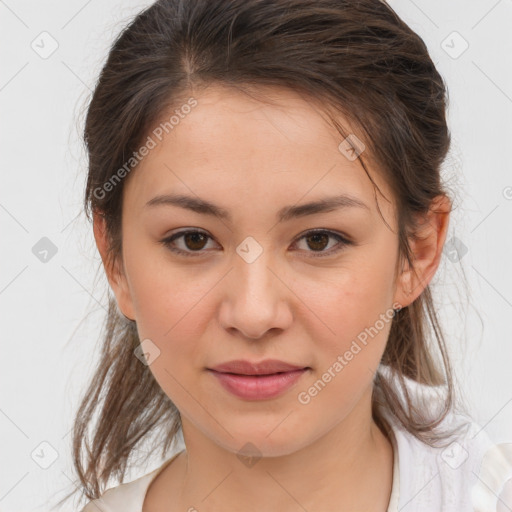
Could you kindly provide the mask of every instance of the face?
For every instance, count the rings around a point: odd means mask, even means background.
[[[145,157],[125,182],[122,218],[124,275],[114,288],[119,305],[125,315],[136,320],[138,332],[149,358],[151,372],[181,413],[182,420],[233,453],[250,441],[265,455],[285,455],[308,445],[344,420],[370,395],[373,375],[383,354],[391,324],[392,307],[405,303],[395,271],[399,255],[394,202],[379,201],[380,210],[393,231],[387,227],[377,209],[373,186],[357,159],[352,161],[338,147],[343,139],[310,102],[288,90],[269,90],[275,103],[260,102],[240,92],[212,86],[195,96],[197,104]],[[287,388],[278,392],[268,377],[259,387],[254,376],[236,382],[248,393],[257,388],[261,393],[243,396],[228,390],[222,377],[209,370],[217,365],[239,359],[255,362],[273,358],[307,370],[281,376],[289,380]],[[187,196],[198,206],[192,209],[161,198],[167,195]],[[369,170],[383,194],[392,201],[391,191],[376,169]],[[326,209],[300,206],[340,196],[338,204]],[[218,216],[197,205],[199,200],[215,205]]]

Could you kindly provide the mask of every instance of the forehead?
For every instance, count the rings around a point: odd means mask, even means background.
[[[193,193],[224,204],[226,199],[242,204],[252,201],[267,204],[295,201],[336,193],[345,193],[367,199],[368,206],[373,202],[373,187],[357,158],[351,162],[339,148],[343,138],[317,105],[292,90],[266,87],[264,91],[256,91],[256,98],[236,89],[216,85],[191,96],[198,103],[191,109],[181,109],[178,101],[171,110],[163,113],[155,128],[161,127],[176,113],[172,127],[168,123],[159,140],[153,132],[149,133],[155,144],[139,164],[126,183],[126,200],[142,206],[155,195],[168,192]],[[386,195],[389,191],[377,173],[369,169],[374,180]],[[341,122],[348,134],[353,132],[350,123],[343,118]]]

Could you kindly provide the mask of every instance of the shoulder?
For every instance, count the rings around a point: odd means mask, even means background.
[[[161,468],[161,467],[130,482],[118,485],[105,491],[100,498],[90,501],[80,512],[141,512],[145,496],[148,488],[151,482],[156,476]]]
[[[429,512],[433,510],[462,512],[475,510],[475,500],[482,491],[483,484],[480,475],[483,463],[495,446],[485,431],[465,413],[450,412],[436,428],[436,431],[443,431],[450,434],[443,443],[432,446],[420,440],[410,433],[390,414],[386,414],[394,436],[395,449],[397,453],[399,473],[399,510],[406,512]],[[419,385],[418,390],[426,408],[435,415],[439,401],[439,395],[430,392],[422,393]]]
[[[150,472],[130,482],[122,484],[107,490],[97,499],[91,501],[79,512],[142,512],[144,501],[150,485],[156,478],[161,471],[181,454],[184,450],[177,452],[157,468]]]
[[[484,456],[493,445],[486,432],[468,417],[452,413],[447,416],[440,427],[459,429],[441,446],[431,446],[415,437],[408,432],[399,428],[394,430],[398,446],[399,467],[404,510],[431,510],[432,504],[437,503],[441,510],[468,511],[474,509],[471,496],[474,489],[480,485],[478,477]],[[406,503],[410,503],[409,508],[405,507]]]

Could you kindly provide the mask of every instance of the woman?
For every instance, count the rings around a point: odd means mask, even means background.
[[[92,216],[95,238],[112,291],[101,360],[77,415],[74,433],[75,466],[88,504],[84,510],[161,511],[307,510],[424,511],[473,510],[472,494],[483,455],[491,444],[482,430],[457,409],[449,361],[429,285],[439,266],[452,203],[441,182],[440,169],[451,143],[445,115],[447,92],[422,40],[383,1],[299,0],[164,0],[141,12],[116,39],[101,74],[88,110],[84,135],[90,160],[84,207]],[[162,434],[149,448],[166,454],[182,433],[185,447],[149,474],[103,492],[111,476],[122,480],[130,457],[152,431]],[[86,434],[96,410],[98,417],[90,443]]]

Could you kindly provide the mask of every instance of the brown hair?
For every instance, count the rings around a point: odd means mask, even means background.
[[[400,260],[413,263],[409,240],[415,233],[418,215],[427,213],[435,197],[446,193],[441,184],[440,169],[451,143],[446,121],[447,91],[422,39],[400,19],[390,6],[378,0],[159,0],[136,16],[116,39],[102,70],[87,111],[84,138],[90,160],[85,195],[85,212],[98,212],[105,218],[111,263],[122,264],[121,217],[123,179],[105,193],[104,186],[136,151],[160,118],[193,92],[213,83],[246,91],[264,90],[264,86],[286,87],[305,95],[322,107],[343,137],[347,135],[335,116],[341,112],[352,124],[368,149],[358,159],[371,181],[364,159],[370,155],[391,187],[397,207]],[[140,343],[135,323],[124,318],[111,295],[99,364],[76,414],[73,435],[74,463],[84,495],[90,499],[98,498],[111,477],[123,480],[128,461],[143,438],[153,431],[162,434],[162,456],[167,452],[182,427],[179,412],[154,379],[149,368],[133,356]],[[428,285],[415,301],[395,314],[382,362],[392,373],[378,372],[374,378],[373,417],[381,428],[387,428],[381,410],[387,410],[409,432],[430,445],[448,435],[434,429],[455,406],[452,374],[443,336]],[[428,418],[407,387],[407,379],[432,387],[441,386],[446,392],[437,418]],[[97,421],[89,444],[86,432],[97,410]]]

